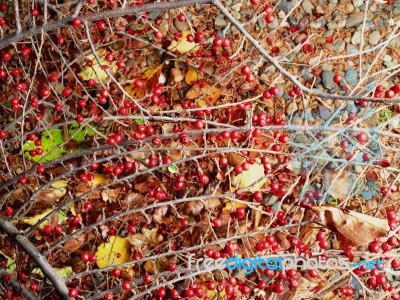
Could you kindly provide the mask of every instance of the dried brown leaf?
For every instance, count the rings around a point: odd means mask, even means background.
[[[121,192],[122,187],[119,187],[115,189],[107,189],[102,191],[101,193],[103,201],[115,202],[118,201],[118,198]]]
[[[334,207],[322,206],[315,206],[311,209],[318,214],[323,224],[329,229],[338,233],[341,238],[349,245],[358,246],[366,245],[373,241],[376,238],[385,236],[389,229],[389,226],[387,220],[377,218],[364,214],[345,210]]]
[[[157,224],[165,224],[168,226],[174,221],[174,217],[171,215],[167,217],[169,208],[168,206],[163,206],[155,209],[153,216],[153,221]]]

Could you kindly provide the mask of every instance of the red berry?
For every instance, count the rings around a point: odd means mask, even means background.
[[[309,270],[308,272],[311,278],[315,278],[318,277],[318,272],[315,270]]]
[[[366,133],[362,132],[358,134],[357,137],[358,142],[363,143],[367,142],[369,139],[368,135]]]
[[[388,98],[393,98],[395,95],[396,93],[392,90],[390,89],[385,92],[385,97]]]
[[[241,72],[242,74],[247,76],[248,75],[249,75],[251,71],[249,67],[246,65],[242,67]]]
[[[221,220],[219,218],[215,218],[214,217],[213,222],[214,227],[218,227],[217,228],[221,226],[222,224]]]
[[[278,87],[271,87],[269,90],[270,94],[274,96],[277,96],[279,94],[279,90]]]
[[[203,185],[207,185],[209,183],[210,179],[209,179],[208,175],[204,174],[202,174],[198,176],[199,182]]]
[[[163,298],[166,296],[166,292],[165,288],[161,287],[157,290],[157,293],[158,297]]]
[[[10,61],[12,57],[8,52],[4,52],[2,55],[2,60],[7,63],[8,62]]]
[[[264,8],[264,12],[268,14],[271,14],[273,11],[273,6],[271,5],[266,5]]]
[[[101,31],[105,30],[107,26],[105,21],[100,20],[100,22],[99,20],[96,24],[97,29]]]
[[[19,177],[19,182],[24,185],[27,183],[27,178],[25,177],[21,177],[20,179]]]
[[[152,282],[153,280],[152,276],[146,273],[144,276],[144,280],[145,284],[148,284]]]
[[[74,18],[72,22],[72,24],[75,28],[81,26],[82,23],[80,19],[78,18]]]
[[[273,23],[275,18],[274,17],[272,14],[268,13],[267,12],[265,19],[268,24],[269,24]]]
[[[396,83],[391,89],[397,94],[400,93],[400,83]]]
[[[201,43],[203,40],[205,36],[204,33],[201,32],[197,32],[196,31],[195,36],[196,43]]]
[[[194,127],[197,129],[203,129],[204,127],[204,121],[202,120],[196,120],[194,124]]]
[[[335,74],[333,78],[333,81],[338,84],[342,79],[340,75],[339,74]]]
[[[34,16],[35,17],[39,15],[39,10],[37,9],[33,9],[31,10],[32,16]]]
[[[186,20],[186,15],[185,14],[181,12],[180,14],[179,12],[178,19],[180,22],[185,22]]]
[[[78,123],[82,123],[84,121],[84,117],[82,115],[78,115],[76,116],[76,120]]]
[[[123,290],[127,291],[131,290],[131,283],[128,281],[123,281],[122,286]]]
[[[69,291],[69,297],[74,298],[76,298],[78,295],[78,290],[75,288],[71,288]]]
[[[157,31],[154,33],[154,37],[159,40],[163,39],[163,34],[159,31]]]

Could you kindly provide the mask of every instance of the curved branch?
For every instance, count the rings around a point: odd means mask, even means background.
[[[26,237],[19,232],[17,228],[8,221],[0,217],[0,228],[14,241],[19,244],[26,253],[34,260],[45,276],[47,276],[53,284],[55,288],[58,292],[61,299],[69,299],[68,293],[68,289],[65,283],[54,271],[52,267],[47,260]]]
[[[199,4],[211,4],[211,0],[182,0],[170,2],[154,3],[145,4],[141,6],[115,9],[102,12],[98,12],[78,17],[82,21],[93,21],[105,18],[116,17],[126,15],[135,15],[140,13],[161,10],[171,9]],[[37,35],[41,33],[59,29],[70,24],[73,20],[75,16],[68,16],[70,17],[63,18],[54,22],[45,24],[41,26],[34,27],[30,29],[25,29],[13,35],[0,39],[0,50],[12,44],[29,37]]]

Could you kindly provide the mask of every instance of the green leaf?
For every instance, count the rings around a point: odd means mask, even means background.
[[[144,123],[146,122],[142,119],[135,119],[135,122],[140,125],[146,124]],[[134,116],[139,116],[139,114],[135,114]]]
[[[91,129],[86,126],[81,127],[77,122],[71,125],[69,130],[68,132],[72,139],[73,138],[76,142],[80,143],[84,142],[86,140],[86,136],[94,136],[95,134],[95,132]]]
[[[16,265],[15,260],[10,257],[6,255],[1,251],[0,250],[0,254],[4,256],[7,260],[7,267],[8,271],[12,272],[13,271],[16,269]]]
[[[62,130],[58,129],[50,129],[43,132],[41,138],[43,153],[42,155],[37,155],[33,157],[29,154],[29,150],[37,148],[32,141],[28,141],[23,145],[23,149],[27,158],[35,162],[39,162],[44,163],[56,159],[60,157],[68,152],[63,146],[61,146],[64,142]]]
[[[172,173],[178,173],[179,172],[178,168],[174,165],[170,165],[169,167],[168,165],[168,171]]]
[[[338,204],[339,204],[337,199],[336,199],[331,196],[329,196],[327,203],[332,205],[334,206],[338,206]]]
[[[393,115],[393,111],[389,110],[383,110],[379,112],[379,122],[383,122],[387,121],[392,118],[394,114]]]

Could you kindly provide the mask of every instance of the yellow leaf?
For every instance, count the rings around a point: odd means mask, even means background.
[[[106,81],[108,77],[106,71],[102,69],[102,66],[110,66],[111,64],[111,73],[115,73],[117,71],[117,67],[115,62],[111,63],[105,59],[106,51],[107,50],[100,50],[96,51],[96,53],[99,58],[100,64],[99,63],[96,58],[93,54],[86,57],[86,61],[90,59],[93,63],[92,67],[89,67],[85,65],[81,72],[77,75],[81,76],[83,80],[87,80],[91,79],[96,81],[97,83]]]
[[[260,189],[264,184],[267,180],[267,178],[264,174],[264,169],[263,165],[257,163],[257,162],[253,164],[252,164],[247,171],[243,171],[241,174],[232,176],[232,184],[235,188],[237,186],[241,189],[245,189],[251,192],[254,192]]]
[[[145,271],[150,274],[154,274],[158,273],[158,270],[155,260],[149,260],[145,263],[144,267]]]
[[[91,181],[92,185],[92,187],[96,187],[104,185],[110,182],[110,179],[105,176],[101,174],[95,174],[93,180]]]
[[[139,98],[143,97],[146,93],[146,90],[148,90],[154,86],[155,84],[159,82],[160,77],[162,74],[162,65],[158,66],[160,67],[151,68],[146,70],[140,77],[136,78],[133,79],[131,84],[125,87],[126,92],[130,94],[131,96],[135,98]],[[136,87],[134,83],[137,79],[142,81],[143,85],[139,88]]]
[[[216,288],[213,290],[209,290],[205,284],[201,284],[202,288],[202,289],[206,291],[206,295],[204,295],[210,299],[224,299],[224,298],[226,295],[225,289],[222,290],[222,292],[218,292],[218,289]],[[218,281],[216,286],[217,288],[218,286]],[[220,293],[219,294],[219,295],[216,294]]]
[[[205,95],[205,101],[206,101],[210,104],[214,103],[220,96],[221,95],[221,91],[219,88],[208,83],[205,83],[203,87],[202,86],[201,88],[199,84],[194,85],[190,88],[186,94],[186,98],[190,100],[193,100],[198,98],[201,96]]]
[[[201,73],[196,71],[195,69],[191,68],[189,68],[189,69],[185,76],[185,82],[190,85],[193,83],[191,82],[195,82],[202,79],[203,77]]]
[[[184,54],[190,51],[197,51],[199,47],[195,42],[188,42],[187,40],[187,36],[192,33],[189,31],[185,31],[183,32],[182,33],[182,37],[177,41],[173,40],[168,48],[168,50],[178,50],[180,54]]]
[[[130,255],[130,245],[128,241],[124,238],[116,236],[111,236],[108,242],[100,244],[97,249],[96,256],[97,258],[96,263],[99,268],[104,268],[116,264],[121,264],[129,261]]]
[[[72,275],[73,273],[72,267],[66,267],[62,268],[53,268],[54,272],[59,276],[57,277],[66,278]],[[36,268],[32,270],[33,275],[34,274],[36,274],[43,278],[45,276],[39,268]]]
[[[227,211],[231,212],[236,210],[238,208],[246,208],[247,206],[246,204],[241,202],[228,200],[225,200],[225,204],[223,210],[223,211]]]
[[[40,220],[46,216],[51,210],[52,209],[48,209],[43,212],[43,213],[30,217],[25,217],[15,221],[18,223],[21,223],[33,226]],[[40,224],[39,228],[41,229],[45,228],[43,227],[48,224],[48,220],[46,220],[46,221]],[[50,218],[49,216],[48,219]]]
[[[58,189],[65,192],[67,191],[65,190],[67,186],[67,180],[58,180],[51,184],[51,185],[54,189]]]

